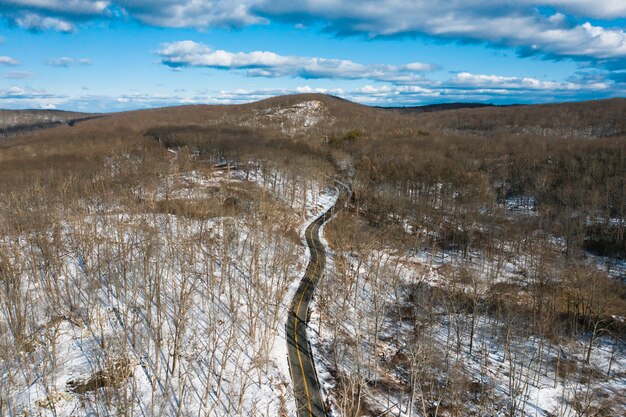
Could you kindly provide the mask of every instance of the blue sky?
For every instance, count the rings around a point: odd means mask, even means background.
[[[0,108],[52,108],[99,112],[196,103],[241,103],[275,95],[302,92],[326,92],[371,105],[417,105],[460,101],[487,102],[499,104],[553,102],[626,96],[626,0],[228,0],[0,0]]]

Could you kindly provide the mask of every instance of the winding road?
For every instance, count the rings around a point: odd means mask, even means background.
[[[294,387],[298,417],[322,417],[326,415],[311,351],[306,332],[307,326],[309,305],[312,299],[315,288],[323,273],[325,264],[325,248],[319,239],[319,229],[331,216],[334,206],[321,215],[307,227],[305,232],[307,244],[310,250],[310,260],[303,278],[293,298],[286,326],[286,330],[288,350],[288,358]]]

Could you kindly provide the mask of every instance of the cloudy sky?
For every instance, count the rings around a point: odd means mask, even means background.
[[[52,108],[100,112],[194,103],[239,103],[281,94],[301,92],[324,92],[372,105],[415,105],[461,101],[501,103],[526,103],[583,100],[626,95],[626,0],[0,0],[0,108]]]

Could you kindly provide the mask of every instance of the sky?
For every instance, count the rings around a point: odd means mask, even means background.
[[[0,0],[0,109],[46,108],[92,112],[104,112],[187,104],[235,104],[285,94],[319,91],[366,104],[381,106],[408,106],[454,102],[479,102],[499,104],[561,102],[626,96],[626,0],[176,0]]]

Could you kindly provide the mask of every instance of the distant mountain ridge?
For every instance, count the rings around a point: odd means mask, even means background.
[[[495,136],[510,135],[556,137],[602,138],[626,136],[626,99],[622,98],[569,103],[499,106],[481,103],[446,103],[423,106],[386,108],[363,105],[330,95],[320,94],[296,94],[274,97],[250,103],[231,105],[190,105],[158,108],[107,114],[92,114],[44,110],[0,111],[0,137],[14,135],[54,126],[81,124],[71,129],[73,135],[124,130],[142,134],[151,129],[188,127],[196,129],[217,128],[239,129],[246,132],[263,131],[272,135],[284,135],[295,139],[328,141],[339,139],[348,134],[383,140],[389,137],[413,137],[429,134]]]
[[[415,116],[430,129],[435,129],[445,133],[489,135],[487,136],[514,134],[513,135],[593,138],[626,136],[626,98],[612,98],[599,100],[545,104],[464,108],[448,111],[420,113]]]
[[[415,106],[402,106],[382,107],[378,107],[384,109],[398,111],[404,113],[421,113],[442,111],[472,108],[495,107],[496,105],[489,103],[467,102],[454,102],[450,103],[444,103]]]
[[[60,110],[43,110],[29,109],[27,110],[0,110],[0,138],[19,134],[36,130],[58,126],[64,124],[72,125],[78,121],[98,117],[98,115],[94,114],[64,111]]]

